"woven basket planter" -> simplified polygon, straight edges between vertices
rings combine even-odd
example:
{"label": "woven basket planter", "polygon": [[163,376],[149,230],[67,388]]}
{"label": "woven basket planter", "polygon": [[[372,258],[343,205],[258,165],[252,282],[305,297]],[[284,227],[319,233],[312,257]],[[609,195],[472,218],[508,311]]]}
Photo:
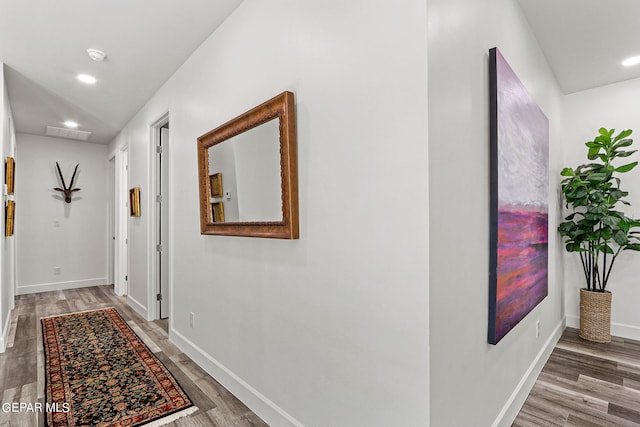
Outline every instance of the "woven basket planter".
{"label": "woven basket planter", "polygon": [[610,291],[600,292],[589,291],[584,288],[580,290],[580,329],[579,336],[586,340],[599,343],[607,343],[611,342],[610,328],[611,320],[611,301],[612,295]]}

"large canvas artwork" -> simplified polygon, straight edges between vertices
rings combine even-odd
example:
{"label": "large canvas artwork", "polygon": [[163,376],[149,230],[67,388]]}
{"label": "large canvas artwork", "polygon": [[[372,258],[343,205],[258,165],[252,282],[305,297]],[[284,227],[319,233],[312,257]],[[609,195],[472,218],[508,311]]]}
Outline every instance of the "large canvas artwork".
{"label": "large canvas artwork", "polygon": [[547,117],[536,104],[497,48],[490,49],[490,127],[491,153],[490,302],[488,339],[491,344],[496,344],[548,295],[548,172],[549,125]]}

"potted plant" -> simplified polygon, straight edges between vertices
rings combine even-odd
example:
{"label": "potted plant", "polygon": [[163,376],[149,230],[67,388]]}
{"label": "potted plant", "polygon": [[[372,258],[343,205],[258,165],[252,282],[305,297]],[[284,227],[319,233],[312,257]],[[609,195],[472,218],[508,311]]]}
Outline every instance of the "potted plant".
{"label": "potted plant", "polygon": [[[630,205],[625,199],[629,193],[620,188],[621,181],[618,175],[631,171],[638,163],[637,161],[625,163],[623,159],[629,157],[638,150],[627,150],[633,141],[630,137],[632,130],[625,130],[614,136],[615,129],[608,130],[601,127],[598,135],[591,141],[587,142],[588,152],[587,157],[592,163],[580,165],[575,168],[564,168],[561,173],[564,178],[560,183],[566,202],[566,206],[571,212],[559,226],[558,231],[564,239],[566,251],[579,253],[587,288],[580,289],[580,338],[596,342],[611,342],[610,329],[611,293],[607,289],[612,269],[619,254],[626,250],[640,251],[640,233],[633,230],[640,225],[640,221],[627,217],[619,208],[619,204]],[[616,166],[619,161],[624,164]]]}

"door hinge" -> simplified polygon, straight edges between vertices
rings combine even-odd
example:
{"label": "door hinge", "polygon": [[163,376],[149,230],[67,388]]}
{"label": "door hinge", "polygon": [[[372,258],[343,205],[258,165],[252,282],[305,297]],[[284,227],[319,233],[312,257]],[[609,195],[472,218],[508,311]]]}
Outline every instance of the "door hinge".
{"label": "door hinge", "polygon": [[125,281],[128,281],[128,275],[125,276]]}
{"label": "door hinge", "polygon": [[162,252],[162,245],[160,244],[159,243],[156,247],[157,252]]}
{"label": "door hinge", "polygon": [[162,195],[157,195],[156,198],[156,202],[158,203],[162,203]]}
{"label": "door hinge", "polygon": [[128,238],[125,239],[125,244],[128,244]]}
{"label": "door hinge", "polygon": [[156,152],[159,154],[163,153],[162,152],[162,146],[158,145],[157,147],[156,145]]}
{"label": "door hinge", "polygon": [[156,296],[157,301],[161,301],[162,299],[162,294],[160,293],[159,292]]}

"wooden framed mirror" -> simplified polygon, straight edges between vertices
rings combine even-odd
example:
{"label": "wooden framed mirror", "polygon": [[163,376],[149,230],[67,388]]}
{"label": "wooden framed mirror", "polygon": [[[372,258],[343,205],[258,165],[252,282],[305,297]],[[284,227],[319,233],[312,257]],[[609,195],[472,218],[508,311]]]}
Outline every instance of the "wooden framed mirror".
{"label": "wooden framed mirror", "polygon": [[294,94],[290,92],[283,93],[261,104],[198,138],[198,160],[201,234],[293,239],[299,238],[296,121]]}

